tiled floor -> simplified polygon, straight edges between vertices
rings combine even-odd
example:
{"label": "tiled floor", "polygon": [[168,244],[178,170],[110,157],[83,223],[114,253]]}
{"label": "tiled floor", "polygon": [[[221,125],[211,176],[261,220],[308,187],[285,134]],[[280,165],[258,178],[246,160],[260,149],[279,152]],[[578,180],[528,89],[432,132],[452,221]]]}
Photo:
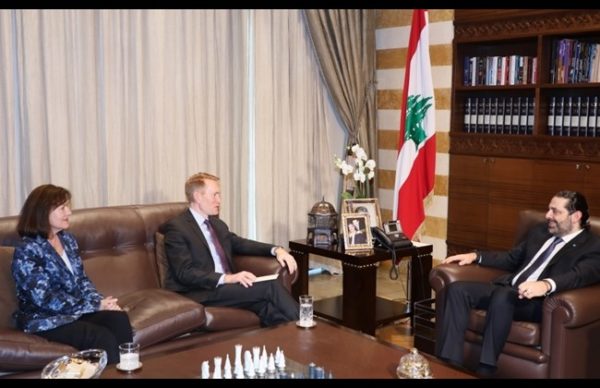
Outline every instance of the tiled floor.
{"label": "tiled floor", "polygon": [[[382,262],[378,268],[377,283],[377,295],[383,298],[401,301],[405,301],[407,297],[406,288],[407,281],[406,266],[407,261],[403,261],[400,265],[398,277],[394,280],[390,278],[391,262]],[[309,293],[313,295],[316,300],[331,297],[342,294],[342,284],[343,274],[339,275],[319,274],[309,278]],[[408,348],[413,347],[413,338],[411,331],[410,319],[406,318],[385,326],[378,328],[376,332],[376,337],[382,340],[387,341]]]}

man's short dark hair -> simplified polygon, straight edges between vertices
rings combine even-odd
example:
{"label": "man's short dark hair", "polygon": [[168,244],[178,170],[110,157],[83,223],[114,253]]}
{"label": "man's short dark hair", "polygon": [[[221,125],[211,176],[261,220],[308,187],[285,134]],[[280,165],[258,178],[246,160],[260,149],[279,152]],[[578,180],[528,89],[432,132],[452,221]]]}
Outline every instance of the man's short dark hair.
{"label": "man's short dark hair", "polygon": [[582,213],[581,222],[580,224],[582,228],[589,228],[589,210],[588,206],[587,201],[584,195],[580,193],[575,191],[564,190],[557,193],[554,197],[564,198],[568,200],[565,207],[569,212],[570,215],[576,211],[580,211]]}

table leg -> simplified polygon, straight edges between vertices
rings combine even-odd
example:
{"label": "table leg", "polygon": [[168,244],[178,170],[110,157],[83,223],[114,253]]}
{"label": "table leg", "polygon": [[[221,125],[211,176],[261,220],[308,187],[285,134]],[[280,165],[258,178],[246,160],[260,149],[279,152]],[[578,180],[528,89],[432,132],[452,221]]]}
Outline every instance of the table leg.
{"label": "table leg", "polygon": [[422,300],[431,298],[431,288],[429,284],[428,277],[432,267],[432,258],[431,254],[416,254],[411,257],[411,271],[410,294],[411,299],[410,302],[410,307],[411,315],[414,310],[414,303]]}
{"label": "table leg", "polygon": [[374,264],[358,265],[342,262],[343,268],[343,321],[345,326],[364,332],[371,335],[375,335],[376,323],[376,286],[377,266]]}
{"label": "table leg", "polygon": [[297,263],[297,267],[298,275],[297,281],[292,285],[292,294],[296,300],[297,300],[300,295],[304,294],[308,294],[309,278],[308,274],[309,266],[309,253],[295,250],[291,250],[290,253],[295,259]]}

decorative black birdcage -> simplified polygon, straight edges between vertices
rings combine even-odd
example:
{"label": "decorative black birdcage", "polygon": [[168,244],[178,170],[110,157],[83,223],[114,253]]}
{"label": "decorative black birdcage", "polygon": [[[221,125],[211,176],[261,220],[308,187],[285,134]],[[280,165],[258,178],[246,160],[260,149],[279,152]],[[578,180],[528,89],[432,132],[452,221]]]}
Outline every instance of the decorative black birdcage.
{"label": "decorative black birdcage", "polygon": [[334,207],[331,203],[327,202],[323,198],[321,202],[316,203],[308,214],[307,243],[314,245],[323,245],[327,246],[337,244],[338,240],[338,225],[337,214]]}

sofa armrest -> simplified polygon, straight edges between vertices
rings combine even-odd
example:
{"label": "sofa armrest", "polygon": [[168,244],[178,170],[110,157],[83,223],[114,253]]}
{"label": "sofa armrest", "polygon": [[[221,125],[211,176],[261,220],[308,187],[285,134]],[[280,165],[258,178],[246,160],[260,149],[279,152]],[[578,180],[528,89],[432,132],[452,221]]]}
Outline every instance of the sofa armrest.
{"label": "sofa armrest", "polygon": [[560,309],[564,310],[561,314],[562,318],[561,323],[565,328],[575,328],[595,322],[600,322],[600,284],[590,286],[556,293],[548,297],[544,303],[544,314],[553,314],[556,309]]}
{"label": "sofa armrest", "polygon": [[252,256],[236,255],[234,259],[235,268],[240,271],[244,270],[251,272],[257,276],[271,275],[272,274],[279,273],[279,278],[287,289],[291,291],[291,285],[296,282],[298,275],[297,271],[292,274],[291,275],[286,267],[282,267],[274,257],[262,256]]}
{"label": "sofa armrest", "polygon": [[490,281],[507,272],[499,269],[477,265],[468,265],[460,266],[456,263],[450,263],[446,264],[441,264],[433,268],[432,269],[429,274],[429,281],[431,286],[435,291],[437,293],[449,284],[456,281],[481,281],[483,282]]}
{"label": "sofa armrest", "polygon": [[600,354],[597,349],[600,344],[600,283],[592,286],[559,292],[546,298],[543,308],[542,327],[542,352],[550,356],[550,378],[566,378],[599,376]]}
{"label": "sofa armrest", "polygon": [[77,349],[65,344],[49,341],[42,337],[33,334],[25,333],[21,330],[6,328],[0,328],[0,372],[34,370],[40,370],[49,362],[65,354],[69,354],[77,351]]}

